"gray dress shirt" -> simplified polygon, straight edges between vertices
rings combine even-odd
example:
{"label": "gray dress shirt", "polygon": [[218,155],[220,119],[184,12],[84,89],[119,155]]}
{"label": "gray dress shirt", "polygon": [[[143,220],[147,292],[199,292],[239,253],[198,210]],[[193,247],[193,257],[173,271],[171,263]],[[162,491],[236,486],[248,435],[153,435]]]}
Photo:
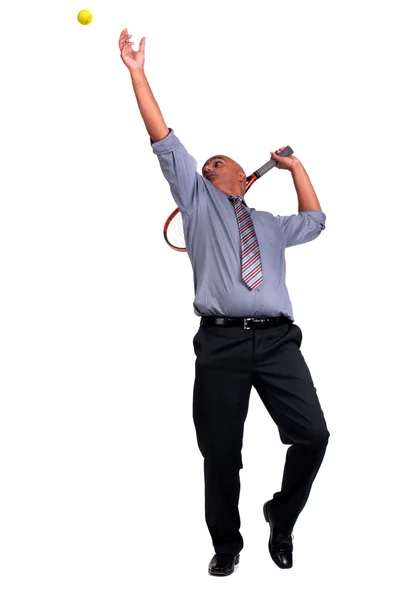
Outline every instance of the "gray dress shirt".
{"label": "gray dress shirt", "polygon": [[259,244],[261,255],[263,282],[256,290],[250,290],[242,280],[241,265],[240,234],[233,205],[228,196],[215,187],[197,171],[197,163],[170,128],[169,136],[160,141],[152,143],[153,152],[157,155],[163,174],[170,186],[171,193],[181,212],[187,251],[193,270],[195,296],[194,301],[194,311],[196,315],[228,316],[233,317],[276,316],[283,315],[293,320],[293,311],[285,281],[286,268],[285,247],[306,243],[316,238],[325,227],[326,214],[318,210],[307,210],[288,216],[275,216],[270,213],[246,207],[251,215]]}

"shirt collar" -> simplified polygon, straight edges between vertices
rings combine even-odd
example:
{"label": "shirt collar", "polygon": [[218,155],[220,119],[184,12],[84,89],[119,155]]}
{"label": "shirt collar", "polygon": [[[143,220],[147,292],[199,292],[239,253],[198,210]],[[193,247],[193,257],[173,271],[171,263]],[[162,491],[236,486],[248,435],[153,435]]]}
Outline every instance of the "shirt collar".
{"label": "shirt collar", "polygon": [[249,208],[245,201],[244,197],[243,197],[239,195],[233,196],[235,195],[228,195],[228,199],[231,201],[233,201],[229,199],[231,198],[235,198],[233,197],[239,198],[246,207],[247,208]]}

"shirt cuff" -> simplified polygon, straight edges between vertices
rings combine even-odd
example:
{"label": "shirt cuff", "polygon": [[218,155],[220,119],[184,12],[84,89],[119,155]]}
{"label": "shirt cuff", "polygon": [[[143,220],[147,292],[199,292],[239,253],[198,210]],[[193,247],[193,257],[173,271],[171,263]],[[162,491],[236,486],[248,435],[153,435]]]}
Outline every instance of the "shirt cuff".
{"label": "shirt cuff", "polygon": [[304,213],[309,215],[313,220],[320,224],[322,229],[325,229],[326,215],[323,211],[319,210],[304,210],[300,211],[300,214]]}
{"label": "shirt cuff", "polygon": [[150,138],[150,141],[154,154],[158,155],[172,152],[180,143],[180,140],[176,136],[173,129],[169,128],[169,134],[163,139],[154,143]]}

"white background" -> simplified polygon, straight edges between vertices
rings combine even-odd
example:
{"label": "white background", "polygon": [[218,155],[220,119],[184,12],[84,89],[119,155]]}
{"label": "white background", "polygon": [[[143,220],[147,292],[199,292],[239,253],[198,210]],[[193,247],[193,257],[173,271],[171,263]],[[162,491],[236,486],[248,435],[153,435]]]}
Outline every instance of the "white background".
{"label": "white background", "polygon": [[[397,310],[395,244],[397,209],[396,162],[396,21],[392,16],[393,2],[262,2],[150,0],[144,3],[93,0],[85,6],[75,2],[25,2],[3,7],[0,30],[1,70],[0,311],[1,377],[0,462],[0,595],[3,600],[202,598],[279,597],[301,599],[394,596],[396,551],[396,378]],[[194,367],[192,340],[199,323],[193,312],[193,281],[188,257],[168,249],[161,234],[164,221],[175,206],[152,150],[137,108],[128,71],[120,59],[118,37],[126,26],[136,41],[147,36],[146,73],[167,122],[201,165],[212,153],[230,154],[250,173],[269,158],[269,152],[289,143],[306,167],[327,217],[327,228],[314,243],[287,250],[288,283],[297,321],[304,333],[302,351],[310,367],[331,434],[328,450],[309,500],[294,530],[294,569],[281,572],[270,559],[267,548],[269,529],[262,518],[262,505],[280,486],[286,449],[257,395],[253,391],[245,432],[240,510],[245,546],[238,571],[230,578],[215,579],[206,574],[213,550],[204,519],[202,459],[196,444],[191,408]],[[290,173],[274,169],[250,190],[249,205],[278,214],[290,214],[298,208]],[[85,7],[94,13],[94,21],[84,28],[75,15]]]}

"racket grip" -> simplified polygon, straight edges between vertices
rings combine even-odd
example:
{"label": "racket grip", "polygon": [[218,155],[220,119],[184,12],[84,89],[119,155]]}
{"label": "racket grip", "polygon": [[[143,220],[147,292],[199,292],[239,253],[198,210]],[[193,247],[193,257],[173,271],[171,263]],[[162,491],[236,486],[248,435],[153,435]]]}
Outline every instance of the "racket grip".
{"label": "racket grip", "polygon": [[[277,165],[277,161],[273,160],[275,159],[271,159],[257,171],[255,173],[256,177],[260,177],[266,173]],[[278,155],[284,157],[285,157],[289,156],[293,154],[293,150],[290,146],[286,146],[284,150]]]}

